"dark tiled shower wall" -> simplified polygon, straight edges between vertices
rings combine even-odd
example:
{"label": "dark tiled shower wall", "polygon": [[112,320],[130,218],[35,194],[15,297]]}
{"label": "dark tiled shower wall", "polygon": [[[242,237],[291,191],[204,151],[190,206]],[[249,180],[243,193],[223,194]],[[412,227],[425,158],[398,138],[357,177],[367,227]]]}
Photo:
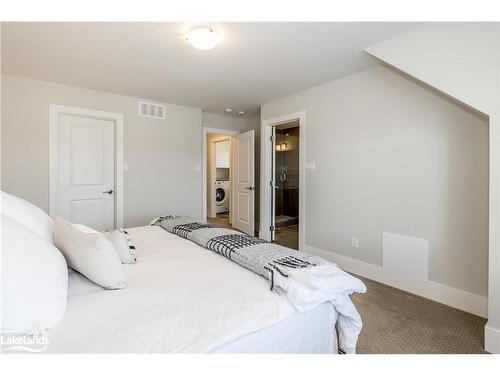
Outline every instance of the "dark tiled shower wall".
{"label": "dark tiled shower wall", "polygon": [[282,212],[283,215],[293,217],[299,217],[299,209],[298,205],[299,191],[298,189],[285,189],[283,192],[283,201],[284,203]]}

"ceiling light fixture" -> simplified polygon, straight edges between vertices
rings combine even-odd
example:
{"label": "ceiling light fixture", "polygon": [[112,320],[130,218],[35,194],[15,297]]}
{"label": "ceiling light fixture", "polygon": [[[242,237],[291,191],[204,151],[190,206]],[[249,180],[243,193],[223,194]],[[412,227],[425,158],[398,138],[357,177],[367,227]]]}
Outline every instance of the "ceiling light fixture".
{"label": "ceiling light fixture", "polygon": [[244,111],[238,111],[238,115],[242,116],[245,115],[246,112]]}
{"label": "ceiling light fixture", "polygon": [[234,111],[230,108],[227,108],[223,111],[228,114],[229,114],[233,112]]}
{"label": "ceiling light fixture", "polygon": [[218,45],[221,39],[217,32],[206,26],[193,27],[187,34],[186,39],[193,47],[203,51],[212,49]]}

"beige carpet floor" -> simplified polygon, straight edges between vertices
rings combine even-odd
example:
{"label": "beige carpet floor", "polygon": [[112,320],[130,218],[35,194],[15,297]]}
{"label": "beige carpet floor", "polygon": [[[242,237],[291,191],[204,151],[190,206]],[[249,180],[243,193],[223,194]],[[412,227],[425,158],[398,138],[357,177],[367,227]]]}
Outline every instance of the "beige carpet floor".
{"label": "beige carpet floor", "polygon": [[[485,353],[483,347],[485,319],[380,283],[355,275],[361,279],[367,287],[367,294],[353,294],[352,299],[362,317],[364,326],[358,341],[357,352],[361,354],[375,353],[382,354],[403,353],[410,354],[476,353]],[[293,248],[292,242],[296,241],[297,235],[297,226],[287,228],[282,228],[281,235],[282,244]],[[207,221],[220,226],[231,228],[226,215],[217,215],[217,217]]]}
{"label": "beige carpet floor", "polygon": [[441,353],[484,353],[483,346],[485,319],[421,297],[357,276],[367,285],[367,294],[353,294],[352,299],[358,310],[363,320],[364,326],[358,341],[357,353],[378,353],[382,354],[397,353],[436,354]]}

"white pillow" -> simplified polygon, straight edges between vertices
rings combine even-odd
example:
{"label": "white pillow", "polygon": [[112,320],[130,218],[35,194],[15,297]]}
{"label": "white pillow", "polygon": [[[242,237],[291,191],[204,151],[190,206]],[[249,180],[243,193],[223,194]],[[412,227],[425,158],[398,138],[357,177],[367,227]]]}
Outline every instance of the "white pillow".
{"label": "white pillow", "polygon": [[68,270],[66,262],[59,250],[23,225],[7,216],[2,214],[2,247],[1,254],[2,258],[1,295],[1,330],[5,333],[31,334],[38,329],[49,329],[54,327],[63,319],[66,309],[68,282]]}
{"label": "white pillow", "polygon": [[102,234],[92,229],[80,224],[72,224],[62,219],[57,218],[54,225],[54,240],[55,244],[63,254],[67,261],[69,266],[97,284],[107,289],[120,289],[126,287],[126,282],[120,259],[117,254],[112,243]]}
{"label": "white pillow", "polygon": [[128,233],[123,229],[121,228],[119,229],[104,233],[104,234],[113,244],[122,263],[125,264],[132,264],[136,263],[137,259],[135,255],[135,247],[134,245],[128,236]]}
{"label": "white pillow", "polygon": [[24,225],[47,241],[53,243],[52,231],[54,222],[43,210],[28,201],[1,191],[1,213]]}

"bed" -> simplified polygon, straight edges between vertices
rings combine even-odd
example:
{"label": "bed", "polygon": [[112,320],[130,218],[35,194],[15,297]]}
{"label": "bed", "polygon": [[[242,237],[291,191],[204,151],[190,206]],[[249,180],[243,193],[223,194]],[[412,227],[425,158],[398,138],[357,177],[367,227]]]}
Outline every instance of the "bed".
{"label": "bed", "polygon": [[124,266],[129,287],[118,290],[104,290],[78,273],[70,270],[67,310],[63,321],[50,332],[47,353],[174,353],[178,352],[211,353],[337,353],[337,337],[335,327],[338,315],[332,304],[324,303],[308,312],[297,312],[284,295],[276,294],[270,290],[267,280],[217,254],[155,226],[127,229],[137,249],[138,263]]}

